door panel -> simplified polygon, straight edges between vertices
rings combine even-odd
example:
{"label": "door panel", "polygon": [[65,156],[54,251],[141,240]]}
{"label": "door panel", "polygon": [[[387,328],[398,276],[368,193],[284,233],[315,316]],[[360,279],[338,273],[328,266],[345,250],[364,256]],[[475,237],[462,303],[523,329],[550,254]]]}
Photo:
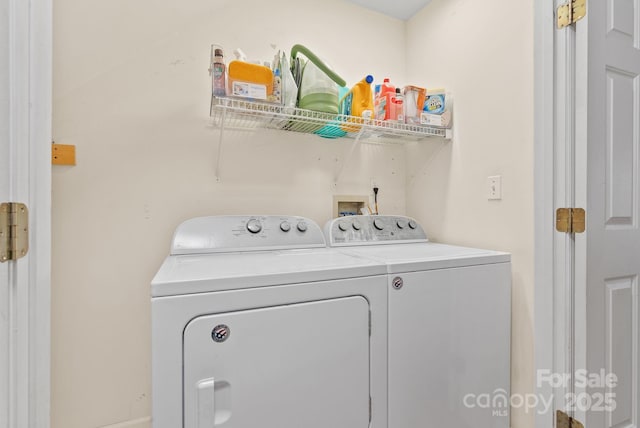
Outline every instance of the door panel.
{"label": "door panel", "polygon": [[637,172],[637,164],[634,160],[634,153],[637,153],[637,139],[634,139],[634,127],[638,113],[636,106],[638,83],[638,76],[628,72],[607,68],[606,119],[606,146],[607,150],[606,175],[606,206],[607,212],[606,223],[607,229],[620,227],[626,228],[637,224],[634,207],[637,206],[635,185]]}
{"label": "door panel", "polygon": [[615,31],[629,38],[628,41],[632,43],[635,31],[634,12],[634,0],[613,0],[608,2],[607,13],[608,20],[607,31],[610,32]]}
{"label": "door panel", "polygon": [[616,394],[616,408],[609,416],[607,427],[624,426],[633,426],[633,398],[634,394],[633,387],[633,377],[634,373],[633,362],[638,361],[637,350],[637,329],[633,326],[637,325],[637,277],[628,277],[606,281],[606,371],[617,375],[618,380],[616,388],[608,388],[607,392]]}
{"label": "door panel", "polygon": [[367,428],[369,424],[369,306],[367,300],[359,296],[322,301],[209,315],[196,318],[187,325],[184,332],[184,428],[256,428]]}
{"label": "door panel", "polygon": [[[587,232],[576,236],[576,253],[586,255],[584,266],[577,264],[577,269],[582,271],[586,282],[584,320],[579,318],[576,324],[577,342],[586,344],[576,352],[576,368],[585,368],[590,373],[598,374],[601,370],[617,375],[617,386],[589,386],[585,389],[576,386],[578,397],[584,392],[587,402],[578,402],[574,414],[590,428],[610,428],[637,427],[640,407],[638,392],[640,386],[638,354],[638,276],[640,272],[639,190],[640,138],[640,0],[589,1],[586,21],[577,23],[577,69],[587,69],[586,81],[578,81],[578,86],[587,88],[587,104],[586,115],[579,109],[576,119],[577,127],[586,130],[586,141],[577,141],[578,158],[586,159],[586,170],[578,172],[576,183],[576,204],[587,209]],[[596,406],[599,395],[606,393],[615,394],[615,407]]]}

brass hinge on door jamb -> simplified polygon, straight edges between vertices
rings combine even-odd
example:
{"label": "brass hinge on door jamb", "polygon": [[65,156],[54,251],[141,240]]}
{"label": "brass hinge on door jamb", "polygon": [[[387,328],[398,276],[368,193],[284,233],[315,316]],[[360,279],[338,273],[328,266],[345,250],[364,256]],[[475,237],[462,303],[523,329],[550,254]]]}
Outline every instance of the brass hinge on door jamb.
{"label": "brass hinge on door jamb", "polygon": [[558,7],[556,11],[557,24],[557,28],[560,29],[567,27],[572,24],[585,17],[587,8],[586,4],[586,0],[570,0],[569,2]]}
{"label": "brass hinge on door jamb", "polygon": [[586,215],[585,210],[581,208],[558,208],[556,212],[556,229],[558,232],[569,233],[582,233],[585,231]]}
{"label": "brass hinge on door jamb", "polygon": [[557,410],[556,415],[557,415],[556,422],[556,428],[584,428],[583,424],[575,419],[574,419],[564,412]]}
{"label": "brass hinge on door jamb", "polygon": [[0,262],[5,262],[11,260],[16,260],[26,255],[28,251],[29,240],[28,231],[28,210],[25,204],[19,203],[0,203]]}

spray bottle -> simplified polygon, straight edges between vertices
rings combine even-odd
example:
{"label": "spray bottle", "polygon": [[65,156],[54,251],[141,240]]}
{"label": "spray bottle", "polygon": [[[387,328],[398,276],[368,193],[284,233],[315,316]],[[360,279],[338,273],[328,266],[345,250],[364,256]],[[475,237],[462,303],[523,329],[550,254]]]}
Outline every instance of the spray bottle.
{"label": "spray bottle", "polygon": [[212,66],[213,94],[215,96],[226,96],[226,66],[224,62],[223,54],[223,50],[220,48],[214,48],[214,58]]}

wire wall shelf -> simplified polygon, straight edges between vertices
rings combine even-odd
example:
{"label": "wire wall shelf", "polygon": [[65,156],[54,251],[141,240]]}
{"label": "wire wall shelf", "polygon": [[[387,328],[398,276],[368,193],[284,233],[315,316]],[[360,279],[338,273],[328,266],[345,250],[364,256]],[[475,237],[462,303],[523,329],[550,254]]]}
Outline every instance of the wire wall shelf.
{"label": "wire wall shelf", "polygon": [[345,115],[325,113],[273,104],[226,97],[212,97],[210,113],[213,125],[221,129],[249,130],[254,129],[271,129],[319,135],[328,138],[351,137],[359,140],[384,143],[403,143],[409,141],[414,141],[429,137],[451,138],[451,130],[437,127],[413,125],[396,122],[377,120]]}
{"label": "wire wall shelf", "polygon": [[326,138],[334,138],[348,137],[351,142],[346,149],[344,160],[334,178],[334,184],[339,181],[345,166],[353,156],[357,145],[361,142],[384,144],[400,144],[434,138],[443,142],[452,138],[452,130],[438,127],[413,125],[396,122],[375,120],[352,116],[319,112],[263,102],[249,101],[236,98],[213,96],[211,102],[210,113],[212,125],[220,130],[215,171],[217,180],[220,180],[220,168],[222,153],[223,137],[225,130],[252,130],[269,129],[319,135]]}

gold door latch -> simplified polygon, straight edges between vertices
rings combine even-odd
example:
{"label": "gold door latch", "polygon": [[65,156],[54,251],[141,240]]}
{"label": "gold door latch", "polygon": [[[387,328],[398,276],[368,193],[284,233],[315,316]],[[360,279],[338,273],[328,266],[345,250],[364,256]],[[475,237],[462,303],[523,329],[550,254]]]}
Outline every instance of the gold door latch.
{"label": "gold door latch", "polygon": [[571,417],[563,411],[558,410],[556,413],[557,416],[556,421],[556,428],[584,428],[583,424],[577,420]]}
{"label": "gold door latch", "polygon": [[556,229],[558,232],[569,233],[582,233],[585,231],[586,213],[584,209],[580,208],[558,208],[556,212]]}
{"label": "gold door latch", "polygon": [[29,243],[28,226],[28,210],[25,204],[19,203],[2,203],[0,206],[0,262],[5,262],[11,260],[16,260],[27,255]]}
{"label": "gold door latch", "polygon": [[557,23],[557,28],[561,29],[575,23],[586,16],[587,8],[586,4],[586,0],[570,0],[569,2],[558,7],[556,11]]}

